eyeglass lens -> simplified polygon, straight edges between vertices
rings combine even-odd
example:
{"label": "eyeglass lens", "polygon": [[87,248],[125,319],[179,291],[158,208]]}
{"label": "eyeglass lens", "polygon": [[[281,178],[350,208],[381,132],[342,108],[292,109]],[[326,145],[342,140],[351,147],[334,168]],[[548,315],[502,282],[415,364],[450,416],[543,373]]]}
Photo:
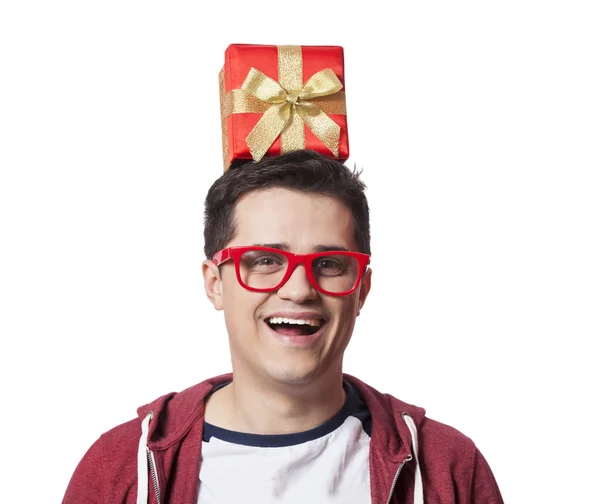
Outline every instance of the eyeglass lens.
{"label": "eyeglass lens", "polygon": [[[245,252],[240,259],[240,275],[243,283],[252,288],[265,289],[276,287],[282,280],[286,274],[289,266],[286,256],[275,252],[254,250]],[[325,256],[319,256],[312,261],[312,274],[319,287],[325,291],[336,293],[349,291],[354,287],[359,273],[359,263],[354,257],[332,253]]]}

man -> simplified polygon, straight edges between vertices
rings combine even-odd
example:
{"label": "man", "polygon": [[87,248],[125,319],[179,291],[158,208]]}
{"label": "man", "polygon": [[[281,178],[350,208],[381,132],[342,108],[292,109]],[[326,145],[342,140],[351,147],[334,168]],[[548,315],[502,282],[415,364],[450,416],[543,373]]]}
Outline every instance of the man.
{"label": "man", "polygon": [[247,502],[252,503],[457,503],[498,504],[503,502],[490,468],[472,441],[455,430],[425,417],[423,410],[376,391],[355,378],[342,373],[343,354],[371,287],[369,213],[362,181],[343,164],[308,151],[299,151],[231,168],[211,188],[206,199],[204,282],[207,296],[217,310],[223,310],[230,344],[233,374],[213,378],[180,393],[169,394],[138,410],[139,417],[102,435],[79,464],[67,490],[63,503],[151,503],[202,504]]}

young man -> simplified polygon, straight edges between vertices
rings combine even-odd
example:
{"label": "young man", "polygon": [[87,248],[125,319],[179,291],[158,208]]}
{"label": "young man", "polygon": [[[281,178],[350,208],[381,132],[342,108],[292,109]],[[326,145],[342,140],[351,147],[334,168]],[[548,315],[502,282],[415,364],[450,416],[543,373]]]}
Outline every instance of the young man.
{"label": "young man", "polygon": [[380,393],[355,378],[342,373],[343,356],[357,318],[371,288],[369,214],[363,182],[343,164],[308,151],[300,151],[231,168],[210,188],[206,201],[204,282],[207,296],[217,310],[223,310],[230,344],[233,374],[210,379],[179,393],[169,394],[138,410],[139,417],[102,435],[80,462],[68,487],[63,503],[173,503],[177,504],[250,503],[405,503],[502,504],[501,495],[488,465],[472,441],[455,430],[425,417],[424,410]]}

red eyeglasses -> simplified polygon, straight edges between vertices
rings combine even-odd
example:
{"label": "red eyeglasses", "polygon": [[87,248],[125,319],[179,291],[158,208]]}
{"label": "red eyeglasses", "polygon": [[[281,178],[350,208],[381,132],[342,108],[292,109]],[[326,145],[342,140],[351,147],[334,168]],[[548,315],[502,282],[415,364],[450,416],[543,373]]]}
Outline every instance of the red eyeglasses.
{"label": "red eyeglasses", "polygon": [[212,260],[215,265],[219,266],[230,259],[234,261],[237,279],[241,286],[250,291],[259,292],[271,292],[279,289],[287,282],[297,265],[303,265],[309,282],[321,293],[336,296],[342,296],[351,294],[358,288],[361,279],[370,261],[370,255],[361,253],[348,251],[330,251],[307,254],[295,254],[278,249],[256,246],[232,247],[221,250],[214,254]]}

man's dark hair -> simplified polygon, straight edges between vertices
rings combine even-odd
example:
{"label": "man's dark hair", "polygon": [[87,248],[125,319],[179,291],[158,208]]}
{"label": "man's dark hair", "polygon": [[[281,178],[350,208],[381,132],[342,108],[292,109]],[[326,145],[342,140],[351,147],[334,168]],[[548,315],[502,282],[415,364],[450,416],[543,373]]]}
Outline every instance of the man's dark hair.
{"label": "man's dark hair", "polygon": [[205,202],[204,252],[209,259],[235,237],[234,209],[236,204],[242,196],[252,191],[273,188],[284,188],[309,193],[337,197],[350,209],[353,215],[355,239],[360,252],[370,254],[370,233],[369,210],[365,193],[366,185],[359,179],[360,173],[356,169],[351,170],[341,162],[328,158],[313,151],[301,150],[275,157],[264,158],[257,163],[251,161],[232,167],[219,178],[209,189]]}

